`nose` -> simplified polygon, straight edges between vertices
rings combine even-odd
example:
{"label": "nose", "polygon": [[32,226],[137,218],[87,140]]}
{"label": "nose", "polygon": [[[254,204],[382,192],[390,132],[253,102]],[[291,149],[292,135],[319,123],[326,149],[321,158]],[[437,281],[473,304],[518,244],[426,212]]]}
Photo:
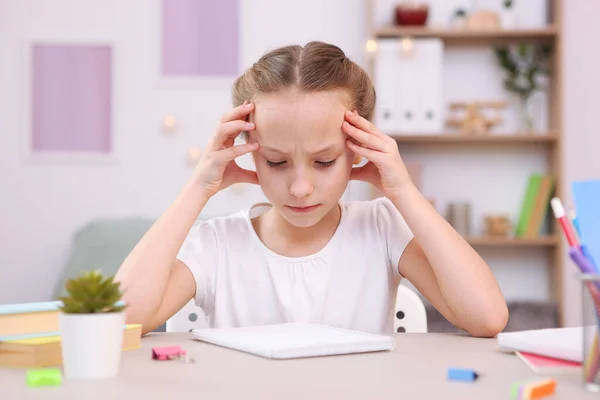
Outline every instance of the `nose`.
{"label": "nose", "polygon": [[299,198],[303,198],[313,193],[314,188],[312,182],[303,174],[297,174],[295,178],[290,186],[289,191],[292,196]]}

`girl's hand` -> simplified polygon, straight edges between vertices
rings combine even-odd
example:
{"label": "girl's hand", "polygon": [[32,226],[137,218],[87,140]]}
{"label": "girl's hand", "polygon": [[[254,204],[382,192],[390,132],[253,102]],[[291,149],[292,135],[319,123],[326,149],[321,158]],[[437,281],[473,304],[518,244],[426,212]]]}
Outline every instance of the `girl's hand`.
{"label": "girl's hand", "polygon": [[411,179],[399,153],[396,141],[383,133],[373,124],[354,111],[347,111],[342,127],[344,132],[351,137],[346,140],[347,147],[357,155],[364,157],[369,161],[364,166],[352,169],[350,179],[364,181],[373,185],[391,200],[397,198],[404,189],[412,185]]}
{"label": "girl's hand", "polygon": [[247,143],[234,146],[235,138],[243,131],[249,132],[255,128],[254,124],[246,121],[247,117],[254,109],[253,103],[245,103],[235,108],[230,112],[222,116],[220,124],[215,135],[208,143],[193,173],[193,180],[195,184],[200,186],[207,199],[211,197],[219,191],[235,183],[245,183],[258,184],[258,179],[256,172],[240,168],[235,162],[235,158],[259,149],[258,143]]}

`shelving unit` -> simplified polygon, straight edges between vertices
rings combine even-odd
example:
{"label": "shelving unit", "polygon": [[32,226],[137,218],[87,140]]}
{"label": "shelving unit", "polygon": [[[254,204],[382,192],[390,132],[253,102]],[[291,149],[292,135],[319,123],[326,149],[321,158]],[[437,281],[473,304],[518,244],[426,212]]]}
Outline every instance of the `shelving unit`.
{"label": "shelving unit", "polygon": [[533,238],[507,238],[487,237],[484,236],[480,237],[467,237],[466,239],[469,244],[474,247],[517,247],[515,246],[524,247],[555,247],[559,241],[559,237],[555,236],[544,236]]}
{"label": "shelving unit", "polygon": [[540,144],[555,145],[559,142],[559,135],[555,132],[549,132],[537,135],[531,135],[518,133],[512,134],[497,134],[485,136],[470,136],[451,133],[431,135],[415,134],[416,135],[404,134],[391,134],[390,136],[395,139],[398,143],[405,144],[438,144],[442,145],[451,144],[466,145],[470,144],[479,145],[497,145],[501,144],[510,145]]}
{"label": "shelving unit", "polygon": [[400,38],[404,37],[421,38],[437,38],[441,39],[448,45],[483,44],[494,44],[519,41],[536,42],[551,40],[557,36],[558,30],[556,26],[551,26],[541,29],[498,30],[478,31],[480,32],[453,30],[417,28],[407,28],[396,26],[385,26],[375,30],[374,37],[379,38]]}
{"label": "shelving unit", "polygon": [[[557,195],[563,197],[564,188],[562,162],[563,133],[562,128],[562,78],[561,74],[562,44],[562,18],[561,13],[563,4],[561,0],[548,0],[550,22],[548,26],[537,29],[497,30],[487,31],[467,31],[444,29],[430,29],[426,27],[373,26],[374,0],[369,0],[367,14],[370,37],[375,40],[394,38],[440,38],[446,46],[492,46],[498,44],[521,43],[550,43],[553,47],[552,72],[549,77],[548,98],[548,132],[538,132],[531,134],[520,132],[508,132],[501,134],[491,134],[487,136],[469,136],[448,132],[441,132],[435,135],[416,134],[391,134],[401,147],[412,146],[494,146],[499,148],[504,145],[509,148],[531,146],[545,148],[549,170],[556,178],[555,190]],[[518,238],[470,237],[465,239],[475,248],[498,248],[510,251],[519,248],[544,248],[549,254],[549,271],[551,296],[558,308],[558,326],[564,326],[563,270],[563,257],[564,247],[558,224],[553,220],[549,235],[530,239]],[[373,58],[368,63],[372,78],[374,69]]]}

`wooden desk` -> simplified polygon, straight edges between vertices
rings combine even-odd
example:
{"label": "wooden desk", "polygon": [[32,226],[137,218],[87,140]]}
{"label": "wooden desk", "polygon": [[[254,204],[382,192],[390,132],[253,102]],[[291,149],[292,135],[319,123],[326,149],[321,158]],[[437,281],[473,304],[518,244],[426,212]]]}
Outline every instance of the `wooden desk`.
{"label": "wooden desk", "polygon": [[[142,398],[178,400],[235,398],[240,399],[374,399],[379,398],[402,399],[487,399],[509,399],[511,383],[525,379],[541,377],[533,373],[515,355],[498,352],[496,339],[478,339],[464,336],[441,334],[397,334],[397,348],[392,352],[291,360],[269,360],[191,340],[190,333],[152,333],[142,339],[142,348],[124,352],[120,375],[116,379],[96,381],[79,381],[63,379],[63,386],[54,388],[27,388],[24,370],[0,369],[0,399],[101,399],[105,400]],[[580,375],[556,376],[558,383],[555,399],[599,399],[599,394],[586,392],[580,383]],[[180,344],[196,360],[192,365],[174,361],[151,361],[151,347]],[[446,379],[447,367],[466,367],[478,371],[482,376],[474,383],[453,382]]]}

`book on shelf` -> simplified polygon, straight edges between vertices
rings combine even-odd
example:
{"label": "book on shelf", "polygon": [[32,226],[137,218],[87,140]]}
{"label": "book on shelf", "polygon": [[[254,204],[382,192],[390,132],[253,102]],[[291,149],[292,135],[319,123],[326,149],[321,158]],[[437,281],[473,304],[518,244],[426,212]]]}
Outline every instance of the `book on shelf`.
{"label": "book on shelf", "polygon": [[548,214],[550,201],[554,192],[556,180],[554,176],[550,174],[533,174],[529,177],[521,205],[521,208],[516,228],[515,236],[521,238],[534,238],[539,237],[541,233]]}

